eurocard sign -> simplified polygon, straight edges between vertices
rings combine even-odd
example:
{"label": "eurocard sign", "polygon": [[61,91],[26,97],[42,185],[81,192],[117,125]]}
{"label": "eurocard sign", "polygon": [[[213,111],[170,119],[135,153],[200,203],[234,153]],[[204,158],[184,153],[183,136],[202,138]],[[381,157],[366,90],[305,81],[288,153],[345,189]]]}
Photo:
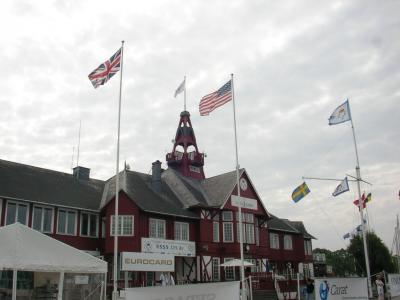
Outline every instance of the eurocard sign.
{"label": "eurocard sign", "polygon": [[140,271],[163,272],[174,272],[175,266],[175,260],[173,255],[165,254],[152,253],[130,252],[122,252],[122,262],[121,267],[122,271]]}

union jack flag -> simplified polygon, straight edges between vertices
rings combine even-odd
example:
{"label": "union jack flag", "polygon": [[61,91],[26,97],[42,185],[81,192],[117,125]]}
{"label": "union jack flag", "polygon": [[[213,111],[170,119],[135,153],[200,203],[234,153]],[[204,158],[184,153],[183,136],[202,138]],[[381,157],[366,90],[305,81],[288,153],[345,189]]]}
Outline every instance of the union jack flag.
{"label": "union jack flag", "polygon": [[101,85],[103,85],[120,70],[120,66],[122,49],[121,47],[114,55],[112,55],[110,59],[103,63],[101,65],[88,75],[89,79],[95,88],[96,88]]}

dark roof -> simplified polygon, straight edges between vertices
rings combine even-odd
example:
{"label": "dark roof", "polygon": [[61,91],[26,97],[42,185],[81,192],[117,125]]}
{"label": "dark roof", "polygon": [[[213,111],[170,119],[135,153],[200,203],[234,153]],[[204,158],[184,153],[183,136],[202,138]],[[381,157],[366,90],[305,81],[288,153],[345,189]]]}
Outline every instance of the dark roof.
{"label": "dark roof", "polygon": [[303,234],[304,238],[312,239],[316,239],[315,237],[308,233],[302,221],[289,221],[293,227],[294,227],[300,232]]}
{"label": "dark roof", "polygon": [[316,238],[309,234],[306,229],[304,225],[301,221],[291,221],[287,219],[283,219],[279,218],[274,215],[270,214],[271,218],[267,221],[268,229],[273,230],[287,232],[294,233],[303,235],[304,238],[309,239],[316,239]]}
{"label": "dark roof", "polygon": [[297,229],[292,226],[291,225],[288,221],[289,220],[281,219],[279,218],[274,215],[270,214],[271,218],[267,222],[268,227],[270,230],[274,230],[287,232],[296,233],[300,233]]}
{"label": "dark roof", "polygon": [[[213,206],[222,206],[227,198],[230,194],[236,184],[236,171],[232,171],[227,173],[222,174],[212,177],[206,179],[201,182],[201,186],[202,186],[209,197],[210,205]],[[239,174],[242,175],[245,169],[240,169]]]}
{"label": "dark roof", "polygon": [[[172,215],[198,219],[198,216],[193,212],[185,208],[180,201],[166,183],[162,179],[161,188],[161,192],[158,192],[152,189],[151,184],[151,175],[133,171],[125,170],[120,173],[120,190],[124,191],[128,196],[132,200],[143,210],[149,212],[157,213],[165,215]],[[108,180],[105,186],[101,206],[104,207],[115,195],[115,182],[116,177],[115,176]]]}
{"label": "dark roof", "polygon": [[17,163],[3,160],[0,160],[0,198],[31,201],[54,205],[94,210],[98,210],[104,185],[103,181],[94,179],[84,180],[77,180],[70,174]]}

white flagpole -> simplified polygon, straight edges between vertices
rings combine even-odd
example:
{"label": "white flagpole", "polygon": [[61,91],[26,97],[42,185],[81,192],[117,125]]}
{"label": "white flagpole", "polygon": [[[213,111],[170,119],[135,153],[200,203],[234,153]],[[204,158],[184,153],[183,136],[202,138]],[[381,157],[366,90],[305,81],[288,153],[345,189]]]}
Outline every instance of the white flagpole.
{"label": "white flagpole", "polygon": [[186,111],[186,74],[184,77],[184,111]]}
{"label": "white flagpole", "polygon": [[[234,89],[233,74],[231,74],[231,79],[232,99],[233,105],[234,127],[235,140],[236,160],[236,170],[237,184],[237,188],[239,200],[239,204],[238,208],[239,214],[239,236],[240,248],[241,270],[240,274],[241,274],[242,289],[244,297],[247,297],[246,290],[245,281],[244,283],[245,278],[244,269],[244,264],[243,241],[243,235],[242,228],[243,230],[242,221],[242,214],[240,196],[239,173],[238,149],[237,136],[236,123],[235,100],[234,93]],[[244,298],[242,297],[242,299],[246,299]]]}
{"label": "white flagpole", "polygon": [[119,163],[120,141],[120,130],[121,108],[122,81],[123,69],[123,61],[124,41],[122,41],[121,54],[120,80],[119,98],[118,117],[118,123],[117,146],[116,169],[116,183],[115,204],[114,227],[114,251],[113,274],[113,295],[112,299],[117,300],[118,293],[117,286],[118,276],[117,272],[118,272],[117,266],[118,262],[118,240],[119,220],[118,216],[119,200]]}
{"label": "white flagpole", "polygon": [[352,130],[355,148],[356,158],[356,170],[357,184],[359,200],[359,208],[360,214],[361,224],[363,239],[364,252],[365,258],[367,277],[369,296],[372,297],[372,293],[370,273],[370,268],[368,252],[367,244],[366,239],[366,233],[364,221],[363,216],[363,204],[360,185],[361,177],[360,169],[358,152],[357,148],[355,132],[352,118],[350,112],[350,105],[349,107],[349,111]]}

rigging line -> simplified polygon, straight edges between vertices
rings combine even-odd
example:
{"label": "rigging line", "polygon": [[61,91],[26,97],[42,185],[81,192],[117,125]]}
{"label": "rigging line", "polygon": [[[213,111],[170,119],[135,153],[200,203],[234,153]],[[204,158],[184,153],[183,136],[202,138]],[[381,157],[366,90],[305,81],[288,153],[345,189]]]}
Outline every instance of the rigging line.
{"label": "rigging line", "polygon": [[[340,182],[344,180],[342,179],[326,178],[312,177],[308,177],[302,176],[302,179],[314,180],[329,181],[340,181]],[[348,179],[348,181],[356,182],[358,180],[353,180],[349,179],[351,180]]]}
{"label": "rigging line", "polygon": [[[367,184],[372,186],[373,184],[370,183],[360,178],[360,182],[361,181]],[[353,181],[357,181],[357,179],[357,178],[351,175],[347,174],[345,174],[345,175],[350,177],[356,179],[356,180],[351,180]]]}
{"label": "rigging line", "polygon": [[330,221],[329,223],[330,223],[338,237],[345,247],[346,249],[347,247],[347,246],[342,237],[338,232],[338,231],[333,221],[328,214],[327,214],[318,201],[315,200],[313,196],[312,196],[314,203],[315,201],[320,209],[324,214]]}

